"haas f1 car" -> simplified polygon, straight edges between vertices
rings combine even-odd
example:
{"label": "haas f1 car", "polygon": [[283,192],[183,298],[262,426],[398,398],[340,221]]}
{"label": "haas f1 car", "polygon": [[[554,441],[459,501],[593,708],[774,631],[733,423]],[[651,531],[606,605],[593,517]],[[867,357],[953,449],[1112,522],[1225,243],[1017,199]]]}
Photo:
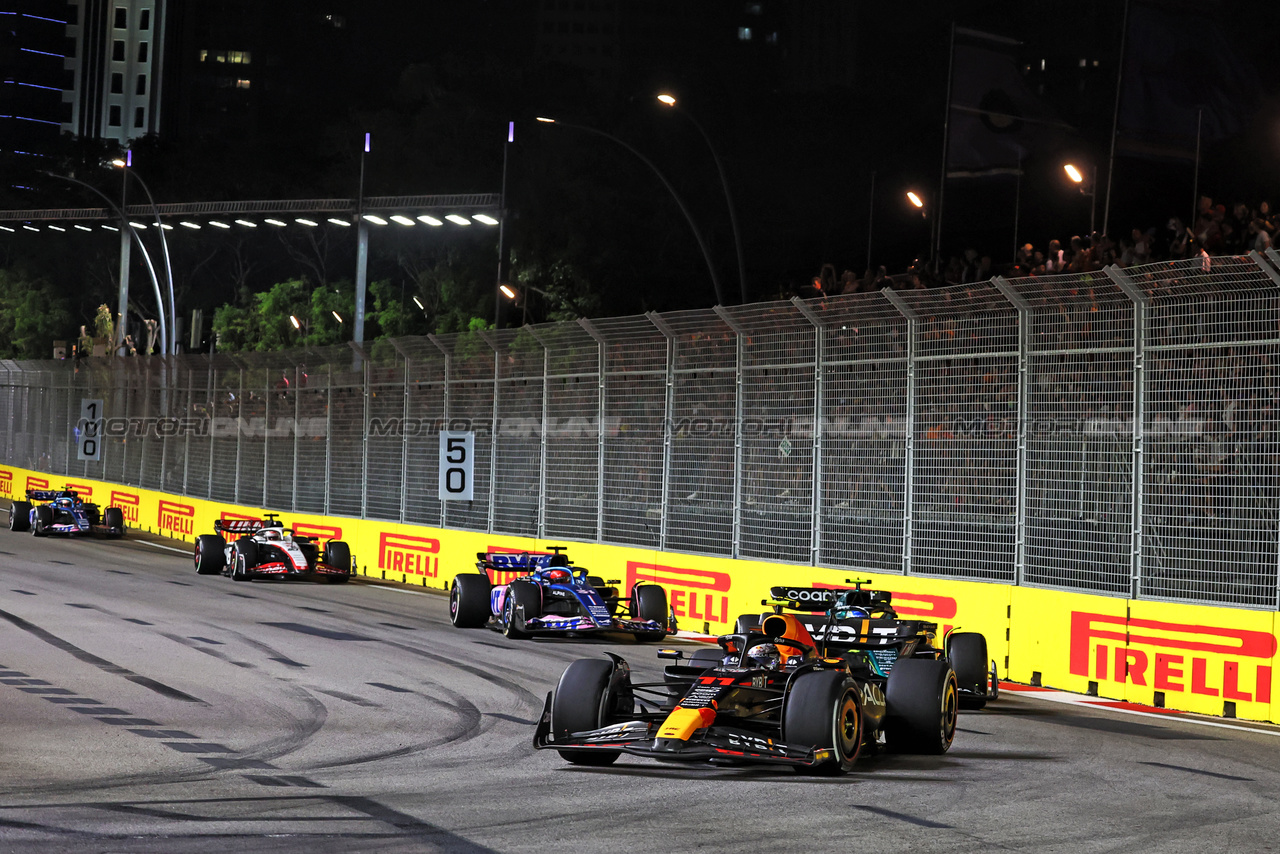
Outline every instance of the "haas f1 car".
{"label": "haas f1 car", "polygon": [[[215,521],[215,534],[198,536],[195,543],[194,558],[196,573],[203,575],[222,573],[238,581],[257,579],[279,579],[326,580],[332,583],[344,583],[351,577],[352,561],[348,543],[334,539],[323,543],[309,537],[295,534],[292,529],[284,527],[275,514],[264,514],[264,520],[234,519]],[[229,543],[226,534],[234,538]]]}
{"label": "haas f1 car", "polygon": [[[686,661],[681,650],[660,650],[659,657],[677,661],[665,668],[663,682],[635,683],[626,660],[607,652],[609,660],[585,659],[571,663],[547,698],[534,738],[535,748],[556,750],[571,764],[609,765],[623,752],[669,762],[724,764],[776,764],[815,774],[837,774],[850,770],[864,750],[943,754],[952,746],[964,679],[973,693],[981,686],[986,701],[985,640],[978,633],[949,634],[949,652],[934,645],[935,624],[898,618],[890,605],[890,593],[864,590],[858,581],[854,590],[772,587],[774,611],[719,639],[719,648],[699,649]],[[805,619],[785,610],[809,611]]]}
{"label": "haas f1 car", "polygon": [[74,490],[66,488],[62,490],[27,490],[26,499],[11,502],[9,525],[11,530],[20,532],[30,530],[35,536],[58,535],[95,535],[121,538],[125,534],[124,511],[118,507],[109,507],[103,510],[96,504],[84,502]]}
{"label": "haas f1 car", "polygon": [[[488,626],[514,639],[542,635],[586,635],[606,633],[630,633],[639,641],[660,641],[676,629],[675,617],[668,607],[665,589],[656,584],[639,582],[632,587],[629,597],[620,597],[616,580],[606,581],[570,564],[562,546],[552,546],[550,554],[478,552],[475,573],[460,573],[453,581],[450,594],[450,614],[453,625],[462,629]],[[517,577],[503,584],[494,581],[513,574]]]}

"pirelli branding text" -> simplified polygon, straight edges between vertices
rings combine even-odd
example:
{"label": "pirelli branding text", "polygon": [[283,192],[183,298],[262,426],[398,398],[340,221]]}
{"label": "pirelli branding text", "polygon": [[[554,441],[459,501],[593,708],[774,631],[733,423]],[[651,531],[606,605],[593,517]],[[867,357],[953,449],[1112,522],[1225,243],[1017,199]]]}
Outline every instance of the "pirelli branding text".
{"label": "pirelli branding text", "polygon": [[627,563],[626,584],[629,591],[637,581],[650,581],[661,585],[666,589],[669,603],[678,618],[729,624],[729,593],[731,586],[731,577],[727,572],[676,567],[630,561]]}
{"label": "pirelli branding text", "polygon": [[382,532],[379,536],[378,567],[384,571],[429,577],[438,577],[439,569],[439,554],[441,547],[439,539],[414,536],[396,533]]}
{"label": "pirelli branding text", "polygon": [[139,512],[140,498],[138,494],[124,491],[112,490],[110,494],[109,506],[115,506],[120,508],[127,524],[135,526],[139,524]]}
{"label": "pirelli branding text", "polygon": [[193,506],[161,499],[158,503],[158,514],[157,525],[160,533],[166,533],[180,537],[193,535],[195,510]]}
{"label": "pirelli branding text", "polygon": [[0,469],[0,495],[11,498],[13,497],[13,471],[5,469]]}
{"label": "pirelli branding text", "polygon": [[1273,634],[1254,630],[1164,622],[1085,612],[1071,612],[1070,673],[1091,679],[1127,683],[1160,691],[1218,697],[1226,701],[1270,703],[1272,690],[1272,662],[1278,646]]}

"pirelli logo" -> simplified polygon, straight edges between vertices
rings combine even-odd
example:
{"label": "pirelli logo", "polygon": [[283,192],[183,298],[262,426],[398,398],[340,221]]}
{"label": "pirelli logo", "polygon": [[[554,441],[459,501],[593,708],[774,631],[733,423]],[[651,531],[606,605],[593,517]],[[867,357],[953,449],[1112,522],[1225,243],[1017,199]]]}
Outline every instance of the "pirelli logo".
{"label": "pirelli logo", "polygon": [[39,478],[32,476],[27,476],[26,481],[25,490],[45,490],[49,489],[49,481],[45,478]]}
{"label": "pirelli logo", "polygon": [[140,505],[140,496],[134,493],[112,490],[110,494],[109,506],[114,506],[120,508],[126,522],[135,526],[139,523]]}
{"label": "pirelli logo", "polygon": [[440,543],[438,539],[383,532],[379,536],[378,567],[382,570],[429,577],[438,577]]}
{"label": "pirelli logo", "polygon": [[13,494],[13,471],[5,469],[0,469],[0,494],[12,498]]}
{"label": "pirelli logo", "polygon": [[669,603],[677,617],[723,623],[729,623],[729,593],[732,581],[731,576],[725,572],[677,567],[629,561],[627,565],[626,582],[628,592],[637,581],[650,581],[661,585],[666,589]]}
{"label": "pirelli logo", "polygon": [[1272,662],[1277,649],[1276,637],[1270,633],[1252,630],[1136,619],[1086,612],[1071,612],[1070,673],[1091,679],[1127,683],[1165,692],[1187,693],[1236,701],[1271,702]]}
{"label": "pirelli logo", "polygon": [[161,499],[158,503],[157,528],[160,533],[167,533],[181,537],[192,535],[195,510],[193,506],[178,503]]}
{"label": "pirelli logo", "polygon": [[297,522],[292,526],[296,535],[323,540],[340,540],[342,536],[342,528],[338,526],[323,525],[301,522]]}
{"label": "pirelli logo", "polygon": [[92,502],[93,489],[91,486],[67,482],[66,488],[74,492],[83,500],[87,502]]}

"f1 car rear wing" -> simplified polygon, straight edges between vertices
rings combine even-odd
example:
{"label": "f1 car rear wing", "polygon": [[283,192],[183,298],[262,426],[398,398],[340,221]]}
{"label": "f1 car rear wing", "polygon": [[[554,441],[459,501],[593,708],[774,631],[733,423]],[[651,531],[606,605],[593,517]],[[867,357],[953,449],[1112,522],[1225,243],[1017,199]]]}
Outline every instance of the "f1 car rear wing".
{"label": "f1 car rear wing", "polygon": [[72,490],[63,489],[65,490],[27,490],[26,493],[27,498],[34,501],[53,501],[60,498],[70,498],[74,500],[79,498],[78,494]]}
{"label": "f1 car rear wing", "polygon": [[793,610],[815,612],[825,612],[838,604],[846,607],[878,610],[889,606],[893,595],[888,591],[863,590],[860,586],[850,589],[812,588],[780,586],[770,588],[770,595],[773,601],[763,604],[775,604]]}
{"label": "f1 car rear wing", "polygon": [[519,570],[527,570],[531,571],[548,568],[556,554],[493,552],[477,552],[477,567],[481,569],[492,569],[504,571]]}
{"label": "f1 car rear wing", "polygon": [[215,520],[214,527],[215,533],[253,534],[265,527],[264,522],[258,519],[250,519],[234,518],[236,519]]}

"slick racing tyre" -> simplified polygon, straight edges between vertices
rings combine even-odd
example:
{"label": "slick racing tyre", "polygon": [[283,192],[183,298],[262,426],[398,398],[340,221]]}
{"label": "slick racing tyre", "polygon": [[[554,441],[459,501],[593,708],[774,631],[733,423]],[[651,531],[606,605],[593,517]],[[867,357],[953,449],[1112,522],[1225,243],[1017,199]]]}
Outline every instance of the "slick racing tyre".
{"label": "slick racing tyre", "polygon": [[33,536],[46,536],[49,528],[53,523],[53,510],[47,505],[39,505],[35,507],[35,520],[33,530]]}
{"label": "slick racing tyre", "polygon": [[[565,738],[572,733],[598,729],[608,723],[608,710],[616,704],[609,695],[613,666],[609,661],[591,659],[573,661],[564,672],[553,694],[551,714],[551,730],[555,738]],[[613,764],[620,755],[620,751],[608,751],[563,749],[558,751],[563,759],[573,764],[593,766],[603,766]]]}
{"label": "slick racing tyre", "polygon": [[961,709],[981,710],[986,704],[988,687],[988,662],[985,638],[982,634],[974,632],[956,633],[949,635],[947,644],[949,656],[956,675],[958,686],[962,690],[959,699]]}
{"label": "slick racing tyre", "polygon": [[220,573],[225,567],[225,541],[220,535],[199,535],[196,539],[194,551],[194,563],[197,574],[208,575]]}
{"label": "slick racing tyre", "polygon": [[118,529],[114,536],[124,536],[125,522],[122,508],[116,507],[108,507],[105,511],[103,517],[103,522],[104,526],[114,531]]}
{"label": "slick racing tyre", "polygon": [[11,531],[22,532],[29,530],[30,526],[30,517],[31,503],[24,501],[14,501],[11,506],[9,520],[9,527]]}
{"label": "slick racing tyre", "polygon": [[464,573],[455,577],[450,590],[449,608],[451,623],[458,628],[478,628],[484,626],[490,615],[490,597],[492,588],[486,576]]}
{"label": "slick racing tyre", "polygon": [[[644,621],[653,620],[665,627],[669,616],[665,589],[658,584],[638,584],[632,587],[631,596],[632,613],[635,619]],[[662,641],[667,635],[663,633],[636,633],[636,640],[654,642]]]}
{"label": "slick racing tyre", "polygon": [[783,714],[782,739],[790,745],[832,750],[832,757],[819,765],[799,768],[803,774],[834,775],[852,770],[860,752],[864,735],[859,691],[855,682],[841,671],[820,671],[800,675],[794,681],[786,699]]}
{"label": "slick racing tyre", "polygon": [[325,553],[325,562],[331,566],[345,570],[345,574],[328,576],[328,582],[333,583],[344,583],[348,581],[352,570],[352,563],[349,545],[345,541],[335,541],[327,542]]}
{"label": "slick racing tyre", "polygon": [[894,665],[887,682],[885,732],[886,742],[891,750],[902,753],[943,754],[950,748],[955,734],[958,712],[958,695],[956,678],[949,662],[944,659],[900,659]]}
{"label": "slick racing tyre", "polygon": [[[503,611],[503,632],[506,637],[513,639],[524,639],[530,636],[524,629],[524,620],[541,616],[541,596],[537,587],[529,581],[515,580],[508,586]],[[523,608],[523,617],[520,615]]]}

